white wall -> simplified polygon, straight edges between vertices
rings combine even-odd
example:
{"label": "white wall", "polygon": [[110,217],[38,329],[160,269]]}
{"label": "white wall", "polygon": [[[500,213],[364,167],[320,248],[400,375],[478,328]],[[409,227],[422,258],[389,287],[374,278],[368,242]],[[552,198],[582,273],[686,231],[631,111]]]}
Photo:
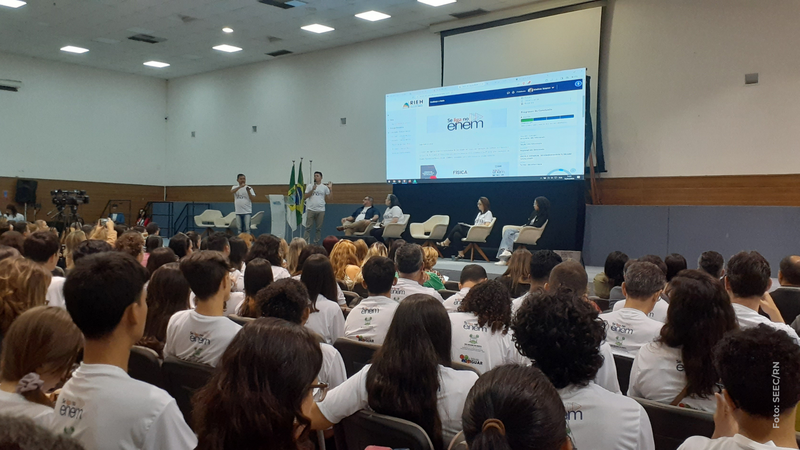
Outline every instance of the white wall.
{"label": "white wall", "polygon": [[[437,34],[423,31],[348,46],[172,80],[168,83],[168,132],[167,185],[235,184],[236,173],[244,172],[252,184],[288,184],[292,159],[305,158],[304,171],[306,180],[310,180],[308,160],[313,160],[313,169],[324,171],[325,179],[335,182],[385,182],[385,94],[434,87],[440,84],[440,40]],[[341,125],[339,118],[347,118],[347,125]],[[258,126],[258,133],[252,133],[252,125]]]}
{"label": "white wall", "polygon": [[[795,0],[772,0],[768,2],[753,0],[611,0],[604,28],[605,62],[602,66],[605,146],[609,177],[800,173],[800,154],[796,130],[800,119],[800,30],[800,3]],[[760,85],[744,86],[744,73],[760,72]]]}
{"label": "white wall", "polygon": [[163,164],[166,147],[166,82],[162,80],[0,53],[0,79],[23,80],[24,88],[17,93],[0,91],[0,176],[163,185]]}

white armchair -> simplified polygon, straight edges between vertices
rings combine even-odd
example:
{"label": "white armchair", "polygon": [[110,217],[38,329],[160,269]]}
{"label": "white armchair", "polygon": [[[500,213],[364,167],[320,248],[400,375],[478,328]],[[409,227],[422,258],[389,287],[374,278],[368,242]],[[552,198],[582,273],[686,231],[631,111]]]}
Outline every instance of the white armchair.
{"label": "white armchair", "polygon": [[533,227],[529,226],[521,227],[519,234],[516,239],[514,243],[521,245],[522,248],[526,248],[527,245],[536,245],[538,241],[541,237],[546,226],[548,222],[547,221],[540,227]]}
{"label": "white armchair", "polygon": [[411,216],[408,214],[404,214],[400,220],[396,223],[390,223],[384,226],[383,239],[400,239],[402,234],[406,229]]}
{"label": "white armchair", "polygon": [[208,209],[204,211],[199,215],[194,216],[195,223],[197,228],[212,228],[216,226],[216,220],[223,218],[221,211]]}
{"label": "white armchair", "polygon": [[257,230],[258,226],[259,226],[263,219],[264,213],[264,211],[260,211],[256,213],[251,217],[250,228],[252,230]]}
{"label": "white armchair", "polygon": [[447,233],[447,228],[449,225],[450,217],[446,215],[434,215],[426,221],[422,223],[412,223],[409,225],[412,238],[425,241],[423,246],[429,246],[435,248],[441,256],[441,253],[435,243],[435,242],[443,239]]}
{"label": "white armchair", "polygon": [[360,232],[354,232],[353,235],[356,236],[369,236],[371,232],[375,227],[378,223],[374,221],[371,221],[367,226],[364,231]]}
{"label": "white armchair", "polygon": [[227,229],[238,226],[236,222],[236,216],[235,212],[232,212],[226,216],[215,219],[215,228]]}
{"label": "white armchair", "polygon": [[489,259],[478,244],[485,243],[493,228],[496,222],[496,218],[493,218],[489,224],[483,225],[475,225],[470,228],[466,237],[461,239],[462,241],[469,244],[464,250],[465,255],[468,250],[470,253],[470,260],[474,262],[474,254],[476,250],[488,263]]}

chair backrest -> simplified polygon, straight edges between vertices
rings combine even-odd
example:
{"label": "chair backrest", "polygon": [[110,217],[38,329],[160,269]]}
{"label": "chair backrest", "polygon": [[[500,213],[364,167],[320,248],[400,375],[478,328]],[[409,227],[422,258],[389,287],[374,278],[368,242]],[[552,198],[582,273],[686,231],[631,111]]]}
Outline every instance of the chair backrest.
{"label": "chair backrest", "polygon": [[423,429],[418,425],[406,420],[380,414],[370,411],[362,410],[344,419],[334,427],[336,439],[337,448],[356,450],[363,450],[370,445],[383,446],[391,448],[402,448],[412,450],[433,450],[433,444]]}
{"label": "chair backrest", "polygon": [[446,300],[447,299],[453,295],[459,292],[460,291],[455,290],[443,289],[438,291],[442,298]]}
{"label": "chair backrest", "polygon": [[446,289],[449,290],[459,291],[459,282],[457,281],[446,281],[444,284]]}
{"label": "chair backrest", "polygon": [[403,214],[403,215],[398,222],[398,223],[403,224],[408,224],[408,223],[410,219],[410,214]]}
{"label": "chair backrest", "polygon": [[250,228],[253,229],[257,229],[258,225],[262,222],[264,214],[264,211],[260,211],[256,213],[251,217],[251,223]]}
{"label": "chair backrest", "polygon": [[530,245],[535,245],[541,237],[546,226],[547,222],[539,228],[526,226],[522,228],[520,232],[515,241],[515,243],[519,244]]}
{"label": "chair backrest", "polygon": [[195,217],[205,221],[213,222],[216,219],[223,217],[222,212],[218,210],[207,209],[199,215]]}
{"label": "chair backrest", "polygon": [[632,358],[615,354],[613,355],[617,373],[617,376],[621,392],[626,395],[628,390],[633,361],[633,358]]}
{"label": "chair backrest", "polygon": [[352,291],[359,295],[359,296],[363,298],[368,298],[369,294],[368,290],[360,283],[356,283],[354,286]]}
{"label": "chair backrest", "polygon": [[459,361],[451,361],[451,368],[462,371],[470,371],[475,373],[479,375],[480,377],[481,373],[478,369],[471,365],[463,363]]}
{"label": "chair backrest", "polygon": [[487,225],[475,226],[470,227],[467,236],[463,240],[467,242],[485,243],[487,238],[490,234],[496,222],[497,218],[493,218],[491,222]]}
{"label": "chair backrest", "polygon": [[352,291],[343,290],[343,295],[344,293],[346,303],[348,307],[352,307],[358,304],[357,301],[360,301],[361,297],[361,296],[356,293]]}
{"label": "chair backrest", "polygon": [[711,437],[714,431],[714,422],[712,413],[673,406],[639,398],[633,398],[643,406],[649,418],[652,428],[656,450],[676,450],[689,436],[700,436]]}
{"label": "chair backrest", "polygon": [[128,373],[132,378],[143,381],[163,389],[165,386],[161,368],[161,361],[157,352],[150,348],[139,346],[134,346],[131,348],[128,365]]}
{"label": "chair backrest", "polygon": [[406,230],[408,226],[408,222],[410,219],[410,214],[404,214],[402,218],[396,223],[392,224],[388,224],[384,227],[383,238],[395,239],[399,239]]}
{"label": "chair backrest", "polygon": [[601,311],[605,311],[609,309],[610,305],[610,301],[607,299],[603,299],[599,297],[594,296],[590,296],[589,299],[595,303],[600,309]]}
{"label": "chair backrest", "polygon": [[425,233],[429,233],[433,230],[435,226],[441,224],[448,225],[449,223],[450,217],[446,215],[434,215],[423,223]]}
{"label": "chair backrest", "polygon": [[227,316],[229,319],[242,326],[243,326],[250,322],[256,320],[253,318],[240,316],[236,314],[231,314]]}
{"label": "chair backrest", "polygon": [[338,350],[342,357],[348,378],[352,376],[369,364],[374,354],[381,345],[361,342],[346,338],[339,338],[334,343],[334,347]]}
{"label": "chair backrest", "polygon": [[167,356],[162,365],[166,391],[176,400],[178,406],[182,413],[187,424],[192,424],[192,407],[191,400],[195,392],[206,384],[213,374],[214,368],[210,366],[187,362],[171,356]]}
{"label": "chair backrest", "polygon": [[348,287],[345,281],[336,279],[338,280],[336,280],[339,287],[342,291],[348,290]]}

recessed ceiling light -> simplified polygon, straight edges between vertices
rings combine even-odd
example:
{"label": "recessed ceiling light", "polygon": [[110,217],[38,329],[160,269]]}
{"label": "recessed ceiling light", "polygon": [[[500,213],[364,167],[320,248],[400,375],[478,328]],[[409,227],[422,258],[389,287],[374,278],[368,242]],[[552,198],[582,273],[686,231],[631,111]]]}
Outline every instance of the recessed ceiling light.
{"label": "recessed ceiling light", "polygon": [[301,29],[312,32],[317,33],[322,33],[329,32],[334,30],[334,28],[319,24],[313,24],[301,27]]}
{"label": "recessed ceiling light", "polygon": [[13,8],[17,8],[23,6],[27,4],[25,1],[17,0],[0,0],[0,6],[3,6]]}
{"label": "recessed ceiling light", "polygon": [[456,2],[456,0],[418,0],[418,2],[437,7],[440,6]]}
{"label": "recessed ceiling light", "polygon": [[354,16],[356,17],[370,21],[377,21],[389,18],[392,16],[383,13],[372,10],[372,11],[363,12]]}
{"label": "recessed ceiling light", "polygon": [[224,45],[220,45],[213,47],[213,49],[225,52],[234,53],[232,52],[237,52],[242,50],[242,48],[237,47],[225,44]]}
{"label": "recessed ceiling light", "polygon": [[233,33],[234,31],[233,29],[229,27],[226,27],[222,29],[223,32],[228,33]]}
{"label": "recessed ceiling light", "polygon": [[150,61],[143,63],[146,66],[157,68],[163,68],[168,67],[171,65],[170,64],[162,62],[156,61]]}
{"label": "recessed ceiling light", "polygon": [[61,51],[79,54],[85,53],[89,51],[89,50],[84,48],[72,46],[65,46],[60,49]]}

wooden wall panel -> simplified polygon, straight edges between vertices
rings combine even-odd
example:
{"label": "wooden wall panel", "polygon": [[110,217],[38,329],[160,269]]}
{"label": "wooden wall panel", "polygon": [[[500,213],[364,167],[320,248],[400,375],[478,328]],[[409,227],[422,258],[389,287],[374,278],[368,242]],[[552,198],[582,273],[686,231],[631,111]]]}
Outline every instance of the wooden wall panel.
{"label": "wooden wall panel", "polygon": [[[337,204],[359,204],[366,194],[372,196],[377,204],[382,204],[386,196],[392,192],[392,186],[384,183],[375,183],[371,184],[333,184],[333,197],[330,203]],[[175,186],[167,187],[167,201],[175,201],[218,202],[232,202],[233,200],[230,190],[231,186]],[[251,185],[260,202],[267,202],[265,195],[274,194],[281,194],[285,195],[288,191],[288,185]]]}
{"label": "wooden wall panel", "polygon": [[[31,208],[28,209],[28,220],[51,220],[45,215],[56,207],[52,204],[50,192],[57,189],[66,190],[85,190],[89,196],[91,202],[79,206],[78,212],[87,222],[97,220],[109,200],[131,200],[131,214],[135,217],[139,208],[144,207],[148,201],[162,201],[164,194],[164,188],[160,186],[122,184],[39,179],[33,179],[38,181],[37,194],[37,203],[42,205],[41,210],[36,213],[35,218]],[[5,177],[0,177],[0,194],[7,192],[9,198],[0,197],[0,206],[5,214],[5,206],[10,203],[15,204],[15,199],[17,178]],[[127,207],[120,203],[120,211],[127,215]],[[20,212],[24,209],[20,207]]]}
{"label": "wooden wall panel", "polygon": [[637,178],[620,178],[598,179],[597,185],[601,204],[610,205],[697,205],[762,206],[800,206],[800,175],[750,175],[746,176],[669,177]]}

